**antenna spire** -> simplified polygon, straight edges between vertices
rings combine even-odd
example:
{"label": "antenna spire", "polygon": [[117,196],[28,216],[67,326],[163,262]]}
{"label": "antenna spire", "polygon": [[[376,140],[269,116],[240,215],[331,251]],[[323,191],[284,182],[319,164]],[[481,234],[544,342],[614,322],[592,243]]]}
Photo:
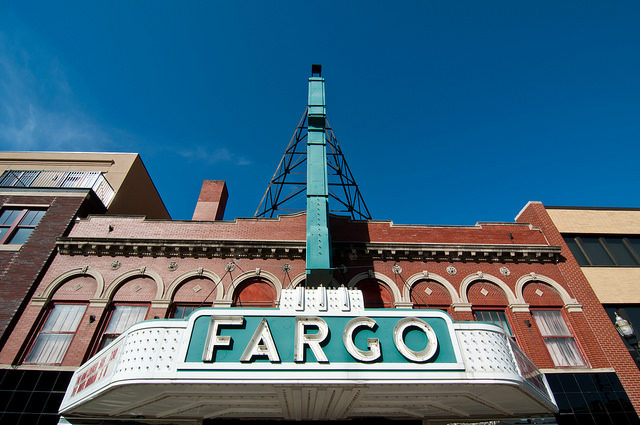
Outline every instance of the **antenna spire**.
{"label": "antenna spire", "polygon": [[[302,116],[255,212],[254,217],[273,217],[277,215],[305,211],[306,207],[305,194],[307,187],[306,165],[307,161],[307,151],[305,145],[308,135],[308,106]],[[350,216],[354,220],[371,220],[371,215],[348,164],[329,121],[325,119],[326,160],[329,207],[329,212],[334,214]],[[321,76],[321,65],[312,65],[311,74],[312,78]]]}

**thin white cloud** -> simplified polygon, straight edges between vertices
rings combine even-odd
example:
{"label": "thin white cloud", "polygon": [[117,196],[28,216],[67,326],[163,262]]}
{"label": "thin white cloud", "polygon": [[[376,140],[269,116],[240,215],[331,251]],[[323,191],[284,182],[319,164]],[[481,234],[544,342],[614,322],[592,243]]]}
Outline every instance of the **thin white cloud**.
{"label": "thin white cloud", "polygon": [[[55,57],[47,57],[42,54],[32,55],[23,43],[29,38],[23,35],[12,37],[0,32],[0,148],[4,150],[112,150],[117,147],[105,130],[104,130],[74,104],[72,90],[60,64]],[[31,41],[26,45],[36,45]],[[33,68],[37,68],[38,76]]]}
{"label": "thin white cloud", "polygon": [[[52,49],[20,23],[12,21],[10,26],[12,32],[0,31],[0,150],[83,151],[129,151],[140,143],[140,138],[119,129],[107,126],[80,107],[64,67]],[[251,164],[250,160],[233,152],[227,147],[210,148],[206,145],[182,144],[182,148],[176,152],[176,145],[168,146],[156,145],[148,149],[170,150],[188,160],[216,164],[225,163],[243,166]]]}
{"label": "thin white cloud", "polygon": [[252,161],[246,158],[241,156],[242,157],[238,157],[237,161],[237,165],[244,166],[253,164],[252,163]]}
{"label": "thin white cloud", "polygon": [[232,163],[236,165],[243,166],[249,165],[253,162],[242,156],[239,156],[230,151],[228,148],[224,147],[212,149],[201,146],[190,149],[183,149],[176,152],[184,158],[191,160],[197,160],[211,164],[220,163]]}

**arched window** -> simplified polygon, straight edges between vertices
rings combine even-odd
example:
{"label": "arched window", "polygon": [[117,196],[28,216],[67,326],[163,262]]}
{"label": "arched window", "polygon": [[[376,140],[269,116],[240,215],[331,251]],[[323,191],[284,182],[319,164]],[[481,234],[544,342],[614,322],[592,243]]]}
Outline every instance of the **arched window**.
{"label": "arched window", "polygon": [[414,309],[438,309],[448,311],[452,303],[451,296],[447,289],[444,286],[437,282],[432,280],[422,280],[417,282],[411,287],[410,298]]}
{"label": "arched window", "polygon": [[502,328],[508,336],[512,337],[514,336],[509,322],[507,308],[508,304],[508,300],[506,295],[502,289],[494,283],[483,280],[478,280],[468,287],[467,295],[468,299],[472,306],[473,313],[475,320],[494,323]]}
{"label": "arched window", "polygon": [[358,281],[355,288],[362,291],[363,299],[365,308],[393,308],[393,303],[394,301],[393,296],[387,287],[376,280],[377,279],[369,278]]}
{"label": "arched window", "polygon": [[244,281],[236,287],[233,296],[232,306],[237,307],[261,307],[266,308],[271,307],[275,307],[275,302],[276,294],[273,286],[264,279],[255,277]]}
{"label": "arched window", "polygon": [[93,296],[96,290],[97,282],[92,276],[85,276],[75,275],[70,278],[60,285],[52,296],[49,307],[46,311],[46,319],[23,363],[44,364],[61,364],[65,356],[87,308],[87,300]]}
{"label": "arched window", "polygon": [[128,280],[118,288],[113,297],[111,307],[108,313],[106,323],[98,346],[98,350],[103,348],[115,339],[129,327],[145,319],[147,315],[151,301],[154,297],[158,286],[152,278],[144,276],[137,276]]}
{"label": "arched window", "polygon": [[186,318],[194,311],[199,308],[206,307],[211,307],[215,296],[216,285],[211,279],[200,277],[194,277],[183,282],[176,292],[173,298],[173,306],[169,314],[170,318]]}

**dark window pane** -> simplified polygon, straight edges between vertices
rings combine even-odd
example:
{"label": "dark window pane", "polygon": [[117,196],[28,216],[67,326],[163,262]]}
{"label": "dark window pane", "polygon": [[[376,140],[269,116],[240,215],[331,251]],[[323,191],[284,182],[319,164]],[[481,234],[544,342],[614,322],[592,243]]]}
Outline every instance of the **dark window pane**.
{"label": "dark window pane", "polygon": [[0,391],[0,414],[5,411],[7,406],[9,403],[13,393],[13,391]]}
{"label": "dark window pane", "polygon": [[[636,337],[638,336],[638,327],[640,324],[640,306],[634,305],[606,305],[605,310],[614,325],[616,320],[615,313],[616,313],[623,319],[627,320],[634,328]],[[636,342],[635,338],[625,338],[621,337],[622,342],[623,341],[631,356],[640,368],[640,353],[635,346]]]}
{"label": "dark window pane", "polygon": [[605,242],[607,247],[609,251],[613,256],[615,260],[618,265],[638,265],[638,263],[633,257],[627,248],[624,244],[621,238],[605,238]]}
{"label": "dark window pane", "polygon": [[508,334],[506,335],[512,336],[512,332],[505,314],[504,311],[498,310],[475,310],[474,313],[475,319],[479,321],[484,321],[493,323],[501,327]]}
{"label": "dark window pane", "polygon": [[49,394],[45,393],[32,392],[30,398],[25,407],[25,412],[34,413],[41,413],[44,405],[43,402]]}
{"label": "dark window pane", "polygon": [[[58,391],[65,392],[70,382],[73,372],[58,372],[59,374],[54,389],[54,391]],[[61,394],[61,398],[63,395],[65,394]]]}
{"label": "dark window pane", "polygon": [[32,425],[37,424],[39,418],[39,414],[34,414],[24,413],[16,424],[17,425]]}
{"label": "dark window pane", "polygon": [[579,265],[583,266],[585,265],[589,265],[588,261],[578,246],[574,238],[572,237],[566,237],[565,241],[569,247],[572,253]]}
{"label": "dark window pane", "polygon": [[604,249],[599,240],[599,238],[591,237],[580,237],[579,240],[587,255],[591,261],[592,265],[599,265],[603,266],[610,265],[615,265]]}
{"label": "dark window pane", "polygon": [[25,371],[20,381],[17,386],[17,390],[26,390],[30,391],[34,389],[39,378],[40,372],[38,371]]}
{"label": "dark window pane", "polygon": [[172,318],[182,318],[184,317],[184,313],[185,307],[183,306],[176,306],[176,307],[172,315]]}
{"label": "dark window pane", "polygon": [[2,211],[0,215],[0,225],[11,225],[22,211],[23,210],[11,209],[7,209]]}
{"label": "dark window pane", "polygon": [[636,254],[636,255],[640,256],[640,238],[634,237],[629,237],[631,238],[627,238],[627,240]]}
{"label": "dark window pane", "polygon": [[57,377],[57,372],[43,371],[42,372],[41,376],[35,388],[36,391],[43,391],[47,392],[52,390],[54,386],[55,380]]}
{"label": "dark window pane", "polygon": [[105,335],[100,346],[100,350],[107,346],[109,344],[116,339],[119,335]]}
{"label": "dark window pane", "polygon": [[594,419],[596,424],[601,425],[614,425],[614,424],[609,417],[606,412],[594,411],[592,409],[592,415]]}
{"label": "dark window pane", "polygon": [[584,425],[598,425],[593,418],[591,414],[587,413],[582,413],[580,414],[576,414],[575,417],[577,424]]}
{"label": "dark window pane", "polygon": [[613,412],[609,412],[611,419],[616,425],[625,424],[625,425],[629,423],[627,418],[624,412],[620,411],[617,411]]}
{"label": "dark window pane", "polygon": [[586,373],[576,374],[575,376],[579,386],[582,392],[586,393],[591,392],[596,392],[597,390],[592,374]]}
{"label": "dark window pane", "polygon": [[49,397],[44,404],[43,408],[43,412],[50,413],[57,413],[63,398],[63,394],[57,393],[52,393]]}
{"label": "dark window pane", "polygon": [[35,226],[37,225],[44,214],[44,210],[32,210],[28,211],[24,218],[21,220],[20,225],[29,226]]}
{"label": "dark window pane", "polygon": [[571,407],[564,393],[555,393],[554,391],[554,396],[559,409],[559,413],[571,413],[572,411]]}
{"label": "dark window pane", "polygon": [[25,243],[34,229],[32,228],[19,228],[15,233],[10,239],[8,242],[10,244],[21,244]]}
{"label": "dark window pane", "polygon": [[38,425],[58,425],[59,421],[59,417],[56,413],[56,415],[51,414],[53,415],[41,415],[39,421],[38,420]]}
{"label": "dark window pane", "polygon": [[171,317],[174,318],[185,318],[189,316],[192,312],[199,308],[200,307],[195,305],[191,306],[180,305],[176,306],[174,311]]}
{"label": "dark window pane", "polygon": [[0,240],[5,235],[9,228],[7,227],[0,227]]}
{"label": "dark window pane", "polygon": [[19,413],[11,414],[13,413],[6,413],[2,418],[2,422],[8,424],[16,424],[19,422],[21,414]]}
{"label": "dark window pane", "polygon": [[24,411],[24,409],[32,393],[21,391],[15,391],[13,397],[10,403],[7,407],[7,411],[19,413]]}

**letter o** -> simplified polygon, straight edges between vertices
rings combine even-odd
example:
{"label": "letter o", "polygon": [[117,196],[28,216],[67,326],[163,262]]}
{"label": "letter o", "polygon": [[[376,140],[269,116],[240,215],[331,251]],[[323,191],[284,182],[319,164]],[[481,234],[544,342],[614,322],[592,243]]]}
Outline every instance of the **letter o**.
{"label": "letter o", "polygon": [[[438,346],[436,335],[432,327],[424,321],[418,318],[413,317],[410,317],[399,320],[395,327],[393,332],[395,345],[399,352],[407,359],[411,361],[420,363],[425,362],[432,358],[436,353]],[[427,338],[427,342],[426,346],[423,350],[417,351],[411,349],[404,343],[404,330],[410,327],[415,327],[424,332]]]}

